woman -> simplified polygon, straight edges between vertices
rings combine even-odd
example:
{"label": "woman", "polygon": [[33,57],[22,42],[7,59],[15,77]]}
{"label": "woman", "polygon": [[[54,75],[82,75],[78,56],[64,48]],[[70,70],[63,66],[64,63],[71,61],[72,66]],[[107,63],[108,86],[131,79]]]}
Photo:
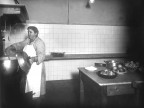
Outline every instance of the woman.
{"label": "woman", "polygon": [[44,63],[45,57],[45,45],[43,41],[38,37],[38,34],[39,32],[37,28],[33,26],[30,26],[27,28],[28,32],[28,36],[24,41],[12,44],[12,45],[5,49],[5,53],[8,55],[13,54],[10,52],[23,51],[31,58],[29,60],[31,64],[31,67],[27,75],[26,75],[25,92],[25,93],[29,93],[32,92],[32,98],[35,99],[39,98],[40,97],[45,95],[46,91],[46,76]]}

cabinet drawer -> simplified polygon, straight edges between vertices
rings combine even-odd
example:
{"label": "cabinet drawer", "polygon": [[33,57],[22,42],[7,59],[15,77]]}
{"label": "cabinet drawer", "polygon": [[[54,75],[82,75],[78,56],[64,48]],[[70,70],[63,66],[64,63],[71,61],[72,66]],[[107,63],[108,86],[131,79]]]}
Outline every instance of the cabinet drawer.
{"label": "cabinet drawer", "polygon": [[135,92],[135,90],[136,89],[132,88],[131,84],[122,84],[120,85],[111,85],[106,87],[106,92],[107,96],[119,95],[126,94],[134,94]]}

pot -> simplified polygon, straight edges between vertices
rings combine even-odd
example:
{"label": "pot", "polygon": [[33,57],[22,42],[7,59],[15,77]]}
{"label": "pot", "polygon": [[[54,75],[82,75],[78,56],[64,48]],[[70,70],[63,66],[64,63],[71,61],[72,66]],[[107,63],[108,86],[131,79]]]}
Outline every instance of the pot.
{"label": "pot", "polygon": [[112,71],[113,67],[117,66],[117,61],[113,60],[109,60],[107,61],[103,61],[106,63],[106,67],[107,69],[111,69]]}
{"label": "pot", "polygon": [[4,57],[0,57],[0,72],[2,72],[2,74],[7,75],[11,75],[15,74],[18,70],[19,69],[19,65],[16,57],[10,56],[2,56]]}
{"label": "pot", "polygon": [[0,57],[0,72],[1,72],[5,75],[11,75],[17,72],[20,67],[26,74],[27,74],[30,68],[31,68],[31,64],[30,64],[28,55],[24,52],[16,52],[15,57],[14,55],[12,56],[13,55],[10,56],[6,55],[2,57]]}

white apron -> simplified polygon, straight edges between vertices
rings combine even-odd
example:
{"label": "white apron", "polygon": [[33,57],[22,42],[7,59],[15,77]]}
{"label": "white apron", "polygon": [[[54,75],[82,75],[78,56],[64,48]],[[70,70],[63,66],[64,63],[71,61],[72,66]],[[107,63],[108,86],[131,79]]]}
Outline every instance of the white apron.
{"label": "white apron", "polygon": [[[25,93],[30,92],[32,91],[33,95],[33,98],[40,97],[41,83],[41,78],[42,68],[42,64],[41,62],[38,66],[35,61],[31,66],[31,67],[27,75],[26,84],[25,89]],[[23,50],[23,51],[27,53],[27,55],[31,57],[35,57],[36,56],[36,52],[33,46],[34,45],[26,45]]]}

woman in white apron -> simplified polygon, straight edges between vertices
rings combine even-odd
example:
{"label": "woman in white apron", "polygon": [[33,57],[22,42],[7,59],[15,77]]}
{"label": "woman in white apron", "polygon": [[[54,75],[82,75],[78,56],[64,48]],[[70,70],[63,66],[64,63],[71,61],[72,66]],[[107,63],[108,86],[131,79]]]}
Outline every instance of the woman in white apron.
{"label": "woman in white apron", "polygon": [[[25,89],[25,93],[30,92],[32,91],[33,95],[33,99],[34,98],[40,97],[40,92],[41,82],[42,68],[42,64],[41,62],[38,66],[35,61],[34,63],[32,63],[31,67],[27,75],[26,84]],[[31,57],[35,57],[36,56],[36,52],[33,46],[34,45],[27,45],[25,46],[23,51],[27,53],[27,55]]]}
{"label": "woman in white apron", "polygon": [[28,38],[25,40],[24,41],[12,44],[10,47],[6,48],[5,52],[7,53],[11,50],[15,49],[17,51],[22,51],[26,52],[29,57],[30,57],[31,67],[27,75],[26,76],[25,93],[33,92],[31,93],[33,94],[32,96],[33,100],[35,98],[39,98],[40,96],[45,95],[46,91],[46,76],[44,62],[43,62],[45,58],[45,45],[43,41],[38,37],[38,30],[37,28],[33,26],[30,26],[27,28],[28,32]]}

